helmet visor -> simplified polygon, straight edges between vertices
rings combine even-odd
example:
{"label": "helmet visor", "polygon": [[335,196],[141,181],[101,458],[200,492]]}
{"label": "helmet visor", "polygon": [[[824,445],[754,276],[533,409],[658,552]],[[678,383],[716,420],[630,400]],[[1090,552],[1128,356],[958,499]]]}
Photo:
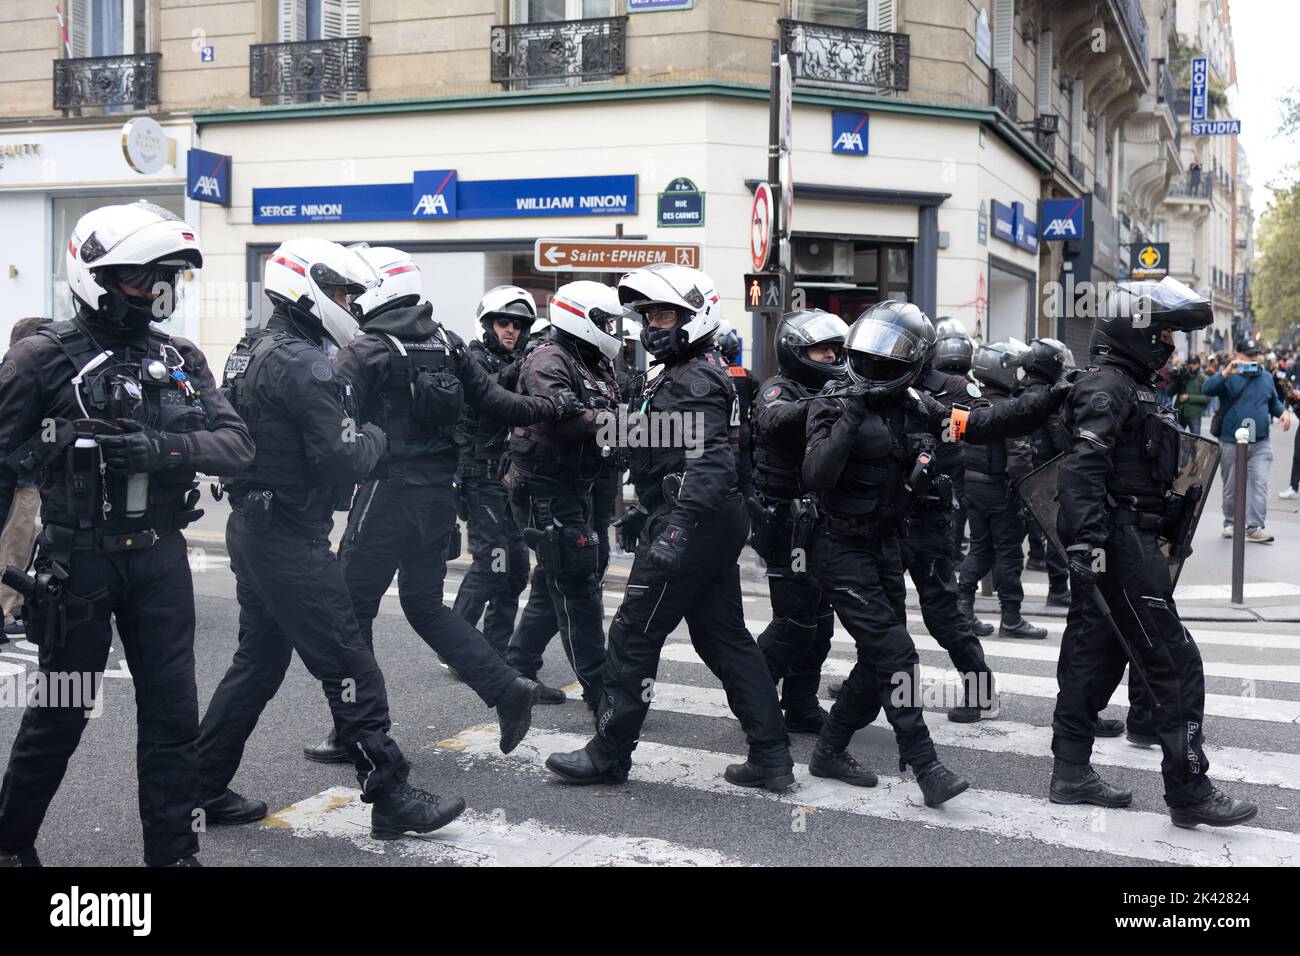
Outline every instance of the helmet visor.
{"label": "helmet visor", "polygon": [[918,362],[922,357],[922,346],[920,340],[913,334],[895,324],[871,318],[861,318],[852,326],[846,339],[845,346],[851,360],[856,353],[874,358],[909,363]]}
{"label": "helmet visor", "polygon": [[849,330],[847,325],[836,316],[829,314],[822,314],[813,317],[792,331],[798,345],[807,346],[822,344],[842,346]]}

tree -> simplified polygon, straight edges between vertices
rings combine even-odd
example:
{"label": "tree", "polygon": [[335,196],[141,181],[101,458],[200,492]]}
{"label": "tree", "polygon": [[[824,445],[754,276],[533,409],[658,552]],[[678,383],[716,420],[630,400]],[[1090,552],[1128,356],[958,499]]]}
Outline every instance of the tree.
{"label": "tree", "polygon": [[[1290,338],[1290,328],[1300,321],[1300,163],[1283,171],[1281,181],[1268,184],[1273,194],[1259,222],[1256,243],[1257,252],[1253,297],[1253,304],[1260,328],[1268,338]],[[1283,116],[1276,135],[1289,140],[1300,138],[1300,88],[1294,88],[1282,97],[1279,104]]]}

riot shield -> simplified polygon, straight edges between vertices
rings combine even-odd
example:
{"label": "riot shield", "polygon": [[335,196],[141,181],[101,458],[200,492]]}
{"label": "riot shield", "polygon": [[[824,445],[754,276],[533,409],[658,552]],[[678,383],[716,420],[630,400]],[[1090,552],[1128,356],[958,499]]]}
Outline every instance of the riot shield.
{"label": "riot shield", "polygon": [[[1168,561],[1172,587],[1176,587],[1185,560],[1191,553],[1191,543],[1218,468],[1220,457],[1219,442],[1189,433],[1179,435],[1180,473],[1173,483],[1172,489],[1177,498],[1180,513],[1170,515],[1166,530],[1159,537],[1159,544]],[[1059,455],[1017,482],[1018,493],[1043,530],[1047,541],[1064,556],[1064,547],[1057,533],[1058,491],[1059,470],[1065,455]]]}

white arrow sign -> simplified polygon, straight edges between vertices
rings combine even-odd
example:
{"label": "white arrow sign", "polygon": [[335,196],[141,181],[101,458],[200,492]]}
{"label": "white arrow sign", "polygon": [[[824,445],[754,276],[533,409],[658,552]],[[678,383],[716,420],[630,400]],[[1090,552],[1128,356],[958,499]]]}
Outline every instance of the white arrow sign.
{"label": "white arrow sign", "polygon": [[568,254],[554,247],[546,248],[545,257],[549,263],[553,265],[559,261],[567,258]]}

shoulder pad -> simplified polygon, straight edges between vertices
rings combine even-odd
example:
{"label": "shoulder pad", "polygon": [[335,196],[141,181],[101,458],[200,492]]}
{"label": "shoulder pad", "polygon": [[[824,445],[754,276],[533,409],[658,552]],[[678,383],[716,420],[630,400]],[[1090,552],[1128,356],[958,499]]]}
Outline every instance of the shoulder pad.
{"label": "shoulder pad", "polygon": [[47,324],[38,329],[38,333],[62,340],[77,335],[84,335],[82,329],[72,320],[58,320]]}

